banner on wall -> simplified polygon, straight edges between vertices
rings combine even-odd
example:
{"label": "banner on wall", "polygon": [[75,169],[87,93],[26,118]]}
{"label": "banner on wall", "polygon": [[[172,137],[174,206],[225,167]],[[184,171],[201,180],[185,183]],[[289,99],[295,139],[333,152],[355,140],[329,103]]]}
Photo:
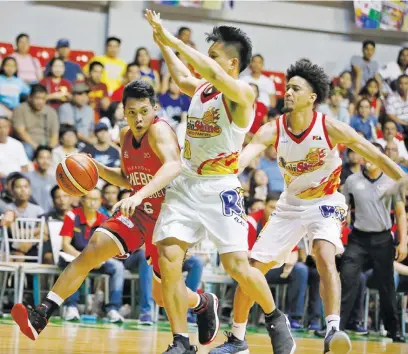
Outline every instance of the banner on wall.
{"label": "banner on wall", "polygon": [[154,0],[155,3],[163,5],[179,7],[189,7],[205,9],[210,10],[218,10],[222,9],[224,2],[223,0]]}
{"label": "banner on wall", "polygon": [[364,29],[378,29],[401,32],[408,32],[408,0],[380,1],[366,1],[354,0],[355,20],[357,27]]}

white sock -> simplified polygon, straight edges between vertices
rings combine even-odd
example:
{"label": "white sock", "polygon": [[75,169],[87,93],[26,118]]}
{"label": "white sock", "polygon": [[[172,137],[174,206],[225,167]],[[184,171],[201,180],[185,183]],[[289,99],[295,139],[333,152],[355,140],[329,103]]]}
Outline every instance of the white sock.
{"label": "white sock", "polygon": [[339,330],[340,320],[340,316],[336,315],[330,315],[326,317],[326,326],[327,324],[326,336],[334,327],[337,331]]}
{"label": "white sock", "polygon": [[236,323],[234,320],[232,327],[232,332],[234,336],[240,340],[244,340],[245,339],[245,335],[246,329],[247,321],[243,323]]}
{"label": "white sock", "polygon": [[58,305],[59,306],[61,306],[64,301],[60,296],[55,293],[51,291],[47,294],[46,298],[52,301]]}
{"label": "white sock", "polygon": [[177,333],[177,334],[182,336],[186,338],[189,338],[189,334],[187,333]]}
{"label": "white sock", "polygon": [[201,300],[201,299],[200,295],[196,293],[195,296],[196,294],[197,300],[197,301],[194,307],[195,310],[200,304]]}

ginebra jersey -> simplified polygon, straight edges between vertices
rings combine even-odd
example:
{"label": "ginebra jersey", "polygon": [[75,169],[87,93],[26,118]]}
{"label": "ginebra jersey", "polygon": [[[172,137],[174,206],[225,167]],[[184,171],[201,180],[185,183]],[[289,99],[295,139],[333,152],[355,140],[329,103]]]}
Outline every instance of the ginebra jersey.
{"label": "ginebra jersey", "polygon": [[206,82],[198,88],[192,98],[188,113],[187,122],[187,126],[184,149],[182,160],[182,173],[190,176],[217,177],[228,175],[233,175],[238,173],[238,156],[241,151],[245,136],[252,124],[254,116],[254,112],[251,121],[247,128],[240,128],[233,122],[232,117],[223,94],[215,91],[213,85]]}
{"label": "ginebra jersey", "polygon": [[340,182],[340,176],[342,165],[342,161],[339,156],[337,149],[331,144],[325,124],[326,117],[321,113],[314,111],[313,119],[307,130],[301,136],[295,136],[288,128],[287,115],[282,115],[277,121],[277,138],[275,143],[275,147],[278,157],[278,165],[285,182],[285,190],[283,196],[289,204],[295,204],[299,205],[319,202],[326,197],[333,195],[338,189]]}
{"label": "ginebra jersey", "polygon": [[[149,144],[148,137],[148,131],[143,137],[139,145],[134,138],[132,131],[129,129],[124,137],[123,145],[121,149],[121,156],[124,167],[124,172],[128,180],[132,187],[132,194],[137,192],[149,183],[158,170],[162,167],[162,163]],[[143,201],[137,208],[143,211],[155,220],[157,218],[160,212],[161,206],[165,196],[165,189],[162,189],[153,195],[143,200]],[[161,120],[157,118],[151,124],[155,124]]]}

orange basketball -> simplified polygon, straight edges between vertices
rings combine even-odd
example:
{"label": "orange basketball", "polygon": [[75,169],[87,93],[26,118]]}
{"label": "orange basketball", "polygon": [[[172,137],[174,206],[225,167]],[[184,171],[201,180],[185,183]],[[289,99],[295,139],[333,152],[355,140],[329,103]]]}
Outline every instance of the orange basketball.
{"label": "orange basketball", "polygon": [[94,189],[98,181],[99,176],[97,167],[96,166],[92,159],[82,154],[71,154],[64,158],[58,165],[56,171],[56,179],[59,187],[67,193],[73,196],[80,196],[85,195],[89,192]]}

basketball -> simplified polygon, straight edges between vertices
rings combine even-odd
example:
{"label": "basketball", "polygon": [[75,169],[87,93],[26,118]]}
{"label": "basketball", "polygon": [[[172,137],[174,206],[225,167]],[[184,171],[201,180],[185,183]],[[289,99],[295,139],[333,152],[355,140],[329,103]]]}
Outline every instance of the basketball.
{"label": "basketball", "polygon": [[99,176],[97,167],[96,166],[92,159],[82,154],[73,154],[65,157],[58,165],[56,171],[56,179],[60,188],[70,195],[75,196],[81,196],[85,195],[90,191],[94,189],[98,181]]}

